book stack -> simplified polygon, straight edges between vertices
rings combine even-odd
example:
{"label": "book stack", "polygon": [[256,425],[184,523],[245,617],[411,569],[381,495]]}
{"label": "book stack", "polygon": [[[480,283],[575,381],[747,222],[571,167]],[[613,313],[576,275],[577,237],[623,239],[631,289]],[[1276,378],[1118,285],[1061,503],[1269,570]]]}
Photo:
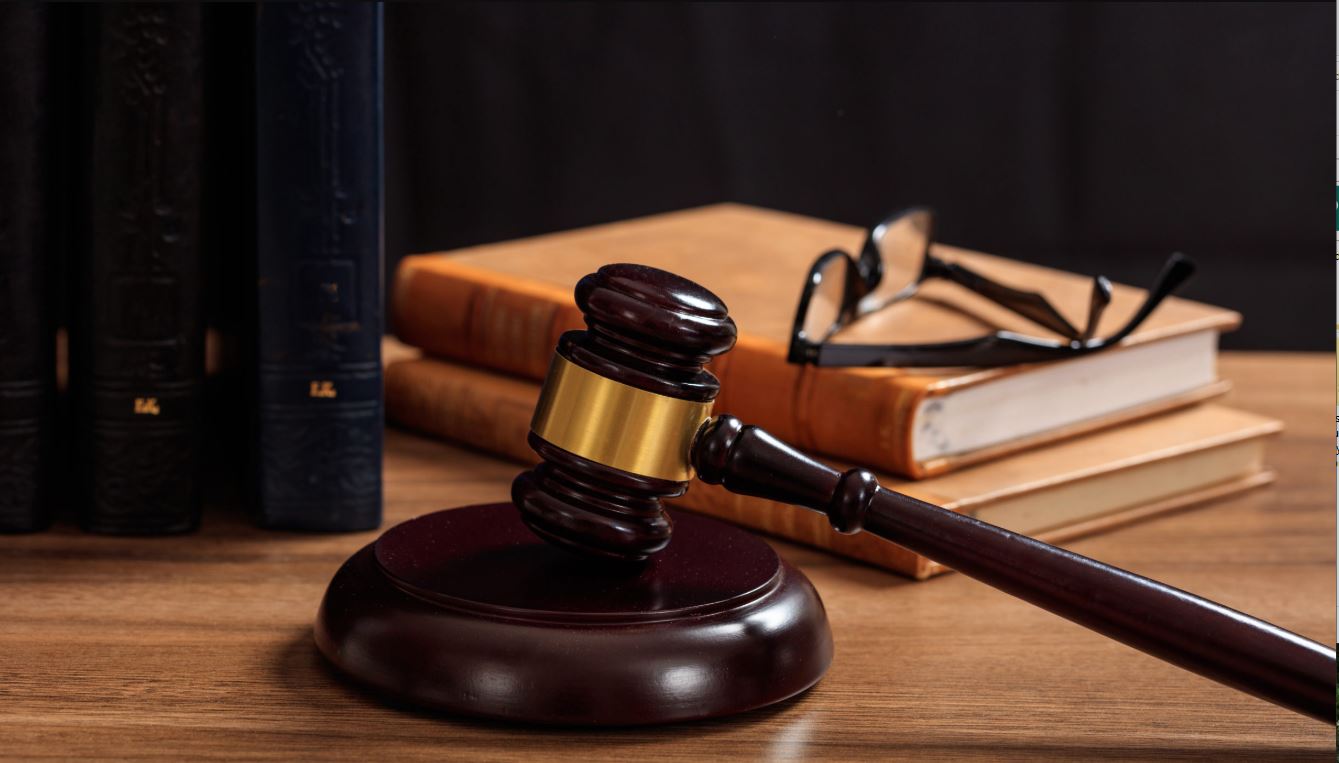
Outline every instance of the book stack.
{"label": "book stack", "polygon": [[[525,441],[531,416],[559,334],[583,326],[571,292],[578,278],[610,262],[637,262],[678,273],[708,287],[726,302],[740,331],[736,348],[709,366],[723,385],[714,412],[734,414],[838,467],[869,466],[889,488],[1055,543],[1232,494],[1269,482],[1273,473],[1264,465],[1264,440],[1281,428],[1278,422],[1211,402],[1229,387],[1216,373],[1217,337],[1239,325],[1240,316],[1228,310],[1171,297],[1117,349],[1063,361],[987,369],[820,368],[787,363],[786,356],[796,302],[807,271],[817,255],[835,247],[858,252],[863,229],[759,208],[726,204],[469,249],[407,257],[400,264],[390,297],[397,336],[422,355],[395,361],[385,371],[387,415],[407,427],[521,461],[535,461]],[[1027,321],[953,284],[929,282],[915,296],[862,319],[837,335],[834,342],[910,344],[964,338],[1001,330],[1038,333]],[[841,536],[819,515],[695,483],[675,504],[923,579],[941,570],[930,561],[869,535]],[[1027,285],[1076,318],[1086,314],[1092,278],[937,244],[936,253],[1006,284]],[[1098,336],[1123,323],[1143,299],[1142,290],[1116,284]]]}
{"label": "book stack", "polygon": [[[313,530],[364,530],[380,523],[382,273],[381,10],[378,4],[208,5],[189,3],[45,5],[19,2],[0,8],[0,104],[8,116],[0,126],[0,488],[0,531],[33,531],[50,524],[63,498],[88,532],[143,535],[188,532],[200,524],[207,466],[228,460],[222,482],[255,485],[243,498],[263,526]],[[68,374],[57,374],[56,333],[62,322],[68,329]],[[59,405],[58,376],[69,376],[65,405]],[[254,465],[231,460],[238,453],[257,453]]]}

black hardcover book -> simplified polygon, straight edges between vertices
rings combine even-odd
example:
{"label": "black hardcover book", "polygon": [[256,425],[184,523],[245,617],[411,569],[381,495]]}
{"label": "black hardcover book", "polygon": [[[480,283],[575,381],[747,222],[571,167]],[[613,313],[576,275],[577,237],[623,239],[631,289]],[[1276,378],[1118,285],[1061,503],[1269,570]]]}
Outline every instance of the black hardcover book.
{"label": "black hardcover book", "polygon": [[381,520],[382,384],[380,354],[382,331],[382,12],[379,4],[331,3],[261,4],[256,28],[258,280],[259,522],[266,527],[305,530],[346,531],[374,528]]}
{"label": "black hardcover book", "polygon": [[51,264],[46,225],[48,154],[44,139],[48,122],[45,110],[48,28],[45,7],[26,2],[0,5],[0,155],[0,533],[43,529],[51,517],[51,498],[46,476],[50,458],[54,408],[53,306],[48,285]]}
{"label": "black hardcover book", "polygon": [[202,13],[199,4],[115,4],[88,6],[86,22],[88,61],[86,69],[90,224],[83,251],[71,354],[72,389],[78,402],[74,423],[84,475],[83,526],[92,532],[150,534],[189,531],[197,526],[200,512],[199,447],[204,364],[204,326],[201,294],[200,221],[202,145]]}

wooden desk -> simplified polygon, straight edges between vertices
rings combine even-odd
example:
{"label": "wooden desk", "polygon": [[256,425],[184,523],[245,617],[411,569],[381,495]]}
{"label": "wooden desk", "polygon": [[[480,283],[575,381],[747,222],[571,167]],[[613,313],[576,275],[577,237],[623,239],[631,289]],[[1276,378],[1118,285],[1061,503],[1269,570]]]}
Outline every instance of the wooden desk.
{"label": "wooden desk", "polygon": [[[1297,759],[1333,760],[1335,730],[1181,672],[956,575],[918,584],[795,546],[775,544],[807,572],[825,599],[838,648],[832,671],[813,691],[782,706],[720,721],[612,731],[534,729],[439,717],[384,707],[331,675],[311,643],[311,622],[326,583],[343,559],[376,535],[309,536],[256,531],[241,517],[210,514],[201,534],[181,538],[124,539],[87,536],[64,524],[45,534],[0,538],[0,757],[220,757],[371,760],[457,757],[468,760],[789,758],[1033,759]],[[1231,403],[1284,419],[1288,429],[1270,448],[1279,483],[1245,496],[1072,544],[1073,549],[1208,596],[1326,643],[1335,637],[1335,473],[1330,458],[1335,359],[1328,355],[1228,354],[1221,370],[1238,384]],[[444,506],[504,499],[516,466],[393,430],[388,433],[386,515],[389,524]]]}

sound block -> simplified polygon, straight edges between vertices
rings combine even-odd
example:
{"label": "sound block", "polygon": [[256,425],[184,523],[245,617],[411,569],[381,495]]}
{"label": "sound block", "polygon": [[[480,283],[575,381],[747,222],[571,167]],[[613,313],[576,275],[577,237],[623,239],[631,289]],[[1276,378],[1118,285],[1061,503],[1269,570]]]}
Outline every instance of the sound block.
{"label": "sound block", "polygon": [[809,581],[761,540],[739,528],[692,514],[674,514],[675,532],[670,547],[643,564],[630,565],[585,559],[549,545],[528,530],[512,504],[491,504],[441,511],[399,524],[345,562],[328,587],[314,628],[317,647],[341,672],[393,700],[459,714],[540,724],[613,725],[650,724],[735,714],[783,700],[814,686],[830,664],[833,644],[822,603]]}

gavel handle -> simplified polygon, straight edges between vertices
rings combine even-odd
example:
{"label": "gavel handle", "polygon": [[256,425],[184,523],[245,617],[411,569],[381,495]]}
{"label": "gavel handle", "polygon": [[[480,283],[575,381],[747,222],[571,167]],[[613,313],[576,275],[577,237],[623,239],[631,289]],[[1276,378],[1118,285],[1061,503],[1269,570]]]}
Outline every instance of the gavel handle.
{"label": "gavel handle", "polygon": [[879,487],[873,474],[860,468],[840,473],[808,457],[756,427],[743,425],[732,416],[720,416],[705,425],[693,444],[691,458],[700,479],[738,493],[793,504],[826,513],[838,531],[851,533],[863,529],[1069,620],[1190,671],[1330,724],[1335,722],[1336,659],[1334,650],[1284,629],[1184,591],[1007,530]]}

